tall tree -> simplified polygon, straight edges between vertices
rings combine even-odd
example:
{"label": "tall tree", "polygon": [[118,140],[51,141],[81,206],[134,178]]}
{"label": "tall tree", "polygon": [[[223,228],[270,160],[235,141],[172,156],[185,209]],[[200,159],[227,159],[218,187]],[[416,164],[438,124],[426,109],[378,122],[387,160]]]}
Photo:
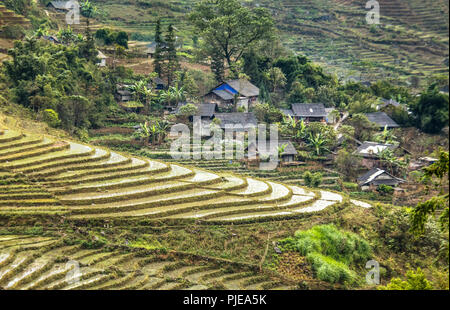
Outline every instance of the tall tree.
{"label": "tall tree", "polygon": [[449,120],[449,96],[439,92],[439,88],[435,85],[431,85],[426,92],[422,94],[417,102],[411,106],[411,110],[416,120],[417,127],[428,133],[439,133],[443,127],[447,125]]}
{"label": "tall tree", "polygon": [[218,52],[228,65],[226,69],[230,69],[234,75],[237,75],[236,63],[240,60],[244,52],[251,49],[254,44],[261,40],[270,38],[273,33],[273,27],[274,23],[270,14],[266,9],[260,8],[250,9],[244,6],[237,0],[203,0],[198,4],[190,15],[190,19],[199,31],[205,43],[204,47],[210,56],[214,52]]}
{"label": "tall tree", "polygon": [[161,27],[161,21],[162,20],[158,19],[156,24],[155,35],[155,42],[156,44],[154,58],[154,71],[160,76],[162,75],[162,71],[163,57],[162,52],[163,54],[163,43]]}
{"label": "tall tree", "polygon": [[165,63],[166,70],[166,74],[169,87],[173,84],[176,71],[179,69],[179,65],[176,48],[176,41],[175,30],[172,24],[170,24],[168,28],[168,32],[166,36],[167,51],[166,56],[166,65]]}
{"label": "tall tree", "polygon": [[225,71],[224,64],[224,60],[221,54],[214,50],[211,54],[211,69],[214,74],[215,78],[218,83],[222,83],[224,81]]}

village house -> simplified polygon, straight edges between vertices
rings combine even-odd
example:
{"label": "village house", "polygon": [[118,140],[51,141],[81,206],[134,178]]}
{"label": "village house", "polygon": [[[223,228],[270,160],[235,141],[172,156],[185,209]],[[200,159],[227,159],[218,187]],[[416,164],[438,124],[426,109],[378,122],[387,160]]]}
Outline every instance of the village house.
{"label": "village house", "polygon": [[246,80],[240,79],[236,80],[230,80],[223,83],[216,87],[204,96],[203,99],[205,103],[216,103],[220,109],[232,111],[236,103],[236,108],[244,107],[247,112],[258,100],[260,91],[258,87]]}
{"label": "village house", "polygon": [[[196,115],[190,117],[190,121],[192,122],[194,116],[197,116],[201,118],[201,120],[206,121],[210,121],[213,119],[216,112],[217,105],[215,104],[196,104],[198,111]],[[189,103],[186,102],[182,102],[184,103],[178,103],[177,107],[175,109],[172,113],[177,115],[181,107]]]}
{"label": "village house", "polygon": [[388,128],[386,129],[391,129],[401,127],[384,112],[375,112],[373,113],[366,113],[365,115],[368,119],[370,121],[377,124],[382,131],[386,126]]}
{"label": "village house", "polygon": [[408,168],[410,171],[422,169],[431,165],[437,162],[438,160],[437,158],[429,157],[421,157],[414,161],[411,161],[409,166]]}
{"label": "village house", "polygon": [[390,174],[384,170],[378,168],[374,168],[369,171],[363,175],[358,178],[358,184],[363,191],[370,190],[374,190],[380,185],[384,185],[391,186],[395,188],[400,184],[405,182],[405,181]]}
{"label": "village house", "polygon": [[298,120],[303,120],[306,122],[326,122],[328,115],[328,113],[325,108],[324,104],[311,104],[297,103],[292,105],[292,109],[282,109],[282,111],[286,116],[290,116]]}
{"label": "village house", "polygon": [[[152,59],[155,56],[157,43],[155,42],[150,43],[152,44],[147,45],[146,53],[148,58]],[[161,48],[163,52],[167,47],[167,45],[163,43],[161,43]]]}
{"label": "village house", "polygon": [[219,120],[220,127],[224,130],[227,128],[232,128],[234,132],[239,132],[246,131],[246,128],[254,126],[256,129],[257,125],[257,121],[256,116],[252,113],[244,113],[234,112],[232,113],[215,113],[213,117]]}
{"label": "village house", "polygon": [[115,96],[116,101],[121,102],[128,102],[132,100],[132,94],[130,90],[129,89],[131,85],[125,84],[117,84],[116,87],[117,90]]}
{"label": "village house", "polygon": [[104,55],[101,51],[98,51],[98,53],[97,57],[100,61],[96,64],[100,67],[106,67],[106,62],[108,57]]}
{"label": "village house", "polygon": [[377,111],[381,110],[381,109],[391,106],[398,108],[396,107],[402,107],[402,105],[398,102],[392,99],[384,99],[384,98],[380,100],[382,102],[376,106]]}
{"label": "village house", "polygon": [[398,149],[399,145],[389,144],[381,144],[383,143],[365,141],[360,145],[354,153],[356,155],[362,157],[362,162],[361,164],[369,169],[371,169],[379,165],[380,154],[387,149],[388,149],[394,152]]}
{"label": "village house", "polygon": [[69,11],[70,5],[70,1],[52,1],[47,4],[47,8],[60,12],[64,13]]}
{"label": "village house", "polygon": [[[297,157],[298,153],[295,147],[290,140],[278,140],[278,149],[284,148],[283,152],[279,155],[281,155],[280,161],[285,164],[291,164],[295,162]],[[251,143],[247,148],[247,152],[246,156],[247,160],[253,159],[251,163],[258,163],[260,159],[260,153],[257,144]],[[266,147],[269,147],[271,141],[267,141]]]}
{"label": "village house", "polygon": [[[155,87],[155,90],[158,91],[167,89],[167,84],[159,77],[154,77],[156,78],[152,78],[151,80]],[[146,87],[150,88],[153,88],[153,85],[149,85]]]}

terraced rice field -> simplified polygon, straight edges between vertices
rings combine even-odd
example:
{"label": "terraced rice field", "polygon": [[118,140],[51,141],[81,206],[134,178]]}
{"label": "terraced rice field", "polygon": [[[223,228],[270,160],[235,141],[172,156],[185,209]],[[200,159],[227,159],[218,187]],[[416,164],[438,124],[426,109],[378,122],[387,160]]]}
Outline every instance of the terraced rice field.
{"label": "terraced rice field", "polygon": [[[289,185],[270,180],[266,180],[224,172],[215,172],[155,160],[131,157],[106,150],[68,141],[56,141],[51,138],[28,135],[5,129],[0,132],[0,176],[3,185],[0,185],[0,214],[9,214],[32,215],[39,214],[48,215],[57,214],[78,220],[117,218],[143,218],[151,220],[175,219],[227,224],[254,221],[281,219],[302,216],[323,211],[342,208],[351,203],[348,197],[323,189],[319,191],[302,188],[298,185]],[[362,205],[358,202],[352,203],[356,205]]]}
{"label": "terraced rice field", "polygon": [[229,268],[229,264],[225,261],[193,257],[187,254],[165,254],[138,249],[120,247],[108,251],[100,249],[84,249],[78,245],[66,244],[60,240],[50,237],[38,237],[19,235],[0,235],[0,288],[19,290],[84,290],[88,289],[97,290],[115,289],[128,290],[159,290],[178,289],[195,290],[218,289],[257,289],[293,289],[293,284],[273,274],[260,272],[251,266],[235,264],[234,268]]}

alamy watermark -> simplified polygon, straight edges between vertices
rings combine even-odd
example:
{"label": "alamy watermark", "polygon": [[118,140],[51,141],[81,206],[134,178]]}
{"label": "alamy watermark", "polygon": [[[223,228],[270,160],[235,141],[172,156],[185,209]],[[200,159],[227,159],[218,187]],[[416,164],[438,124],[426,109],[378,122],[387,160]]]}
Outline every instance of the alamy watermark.
{"label": "alamy watermark", "polygon": [[378,1],[374,0],[371,0],[367,2],[365,8],[370,10],[366,15],[366,22],[371,25],[374,24],[380,24],[380,6]]}
{"label": "alamy watermark", "polygon": [[79,263],[78,261],[71,260],[66,263],[66,269],[70,271],[65,275],[65,281],[70,285],[80,282],[82,274]]}
{"label": "alamy watermark", "polygon": [[368,273],[366,275],[366,283],[369,285],[379,285],[380,283],[380,267],[379,263],[375,260],[371,260],[367,262],[365,267],[366,269],[370,269]]}
{"label": "alamy watermark", "polygon": [[[260,170],[273,170],[277,168],[279,163],[279,152],[278,125],[272,124],[268,129],[266,124],[227,124],[221,128],[219,125],[207,123],[205,124],[200,117],[195,116],[193,123],[193,134],[186,124],[177,124],[171,127],[171,135],[179,137],[171,143],[170,154],[172,158],[178,160],[182,159],[207,160],[219,159],[240,160],[247,159],[250,161],[258,160]],[[205,142],[201,142],[204,137],[210,137]],[[269,130],[269,137],[267,134]]]}
{"label": "alamy watermark", "polygon": [[68,11],[66,15],[66,22],[68,25],[79,24],[80,24],[80,5],[78,1],[72,0],[66,2],[65,7]]}

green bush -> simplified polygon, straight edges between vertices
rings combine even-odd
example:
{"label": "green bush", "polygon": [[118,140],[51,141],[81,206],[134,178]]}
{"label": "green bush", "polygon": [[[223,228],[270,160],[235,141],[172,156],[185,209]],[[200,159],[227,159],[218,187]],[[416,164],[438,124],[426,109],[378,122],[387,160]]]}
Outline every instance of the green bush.
{"label": "green bush", "polygon": [[322,182],[323,175],[319,172],[317,172],[313,174],[309,171],[307,171],[303,174],[304,182],[305,180],[305,185],[312,187],[319,187]]}
{"label": "green bush", "polygon": [[417,271],[409,270],[406,275],[407,278],[406,281],[402,281],[400,278],[393,278],[390,283],[385,286],[382,286],[377,289],[382,290],[432,290],[433,288],[432,283],[428,281],[420,268],[417,268]]}
{"label": "green bush", "polygon": [[354,191],[358,190],[358,184],[350,182],[344,182],[343,184],[345,188],[349,189],[350,190]]}
{"label": "green bush", "polygon": [[394,188],[390,186],[382,184],[380,184],[377,188],[377,190],[380,194],[385,195],[390,195],[394,193]]}
{"label": "green bush", "polygon": [[17,39],[21,38],[24,34],[24,30],[21,26],[15,25],[9,25],[2,27],[0,32],[0,36],[4,38],[11,39]]}
{"label": "green bush", "polygon": [[55,128],[60,126],[61,122],[59,118],[59,117],[58,113],[51,109],[45,109],[45,110],[41,112],[42,117],[43,121],[47,123],[50,126]]}
{"label": "green bush", "polygon": [[305,256],[315,272],[317,277],[321,280],[333,283],[353,283],[356,279],[356,274],[348,268],[350,265],[363,263],[370,258],[372,251],[369,245],[366,241],[355,234],[338,230],[333,224],[325,225],[316,226],[306,231],[297,231],[294,236],[280,241],[280,247],[284,250],[299,252],[303,256]]}
{"label": "green bush", "polygon": [[355,273],[350,270],[344,263],[339,262],[335,260],[330,257],[322,255],[318,253],[311,253],[307,255],[307,260],[312,266],[317,275],[320,280],[332,283],[350,283],[354,281],[356,277]]}

